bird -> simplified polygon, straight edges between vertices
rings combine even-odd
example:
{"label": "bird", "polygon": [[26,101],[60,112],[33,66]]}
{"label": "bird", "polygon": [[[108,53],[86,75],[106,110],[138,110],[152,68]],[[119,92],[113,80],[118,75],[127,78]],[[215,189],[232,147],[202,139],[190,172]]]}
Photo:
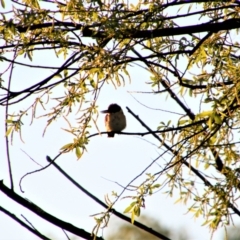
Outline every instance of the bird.
{"label": "bird", "polygon": [[110,104],[107,110],[101,111],[102,113],[106,113],[105,120],[105,126],[108,133],[108,137],[114,137],[115,132],[121,132],[126,126],[126,118],[121,108],[118,104],[114,103],[112,104]]}

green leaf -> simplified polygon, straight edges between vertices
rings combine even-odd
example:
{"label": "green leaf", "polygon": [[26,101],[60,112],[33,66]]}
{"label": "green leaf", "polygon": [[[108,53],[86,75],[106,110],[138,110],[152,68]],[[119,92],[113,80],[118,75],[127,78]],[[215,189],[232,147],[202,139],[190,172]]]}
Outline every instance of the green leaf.
{"label": "green leaf", "polygon": [[192,94],[193,90],[191,89],[189,89],[189,96],[192,97]]}
{"label": "green leaf", "polygon": [[5,8],[5,4],[4,0],[1,0],[1,5],[4,9]]}
{"label": "green leaf", "polygon": [[82,155],[82,151],[81,153],[80,147],[76,147],[75,150],[76,155],[79,160]]}
{"label": "green leaf", "polygon": [[185,123],[189,123],[189,120],[179,120],[178,122],[178,126],[184,125]]}
{"label": "green leaf", "polygon": [[158,184],[156,184],[151,187],[152,189],[157,188],[158,188],[162,185]]}
{"label": "green leaf", "polygon": [[96,85],[94,80],[90,80],[90,83],[93,88],[96,88]]}
{"label": "green leaf", "polygon": [[59,72],[58,74],[54,75],[54,78],[62,78],[62,76]]}
{"label": "green leaf", "polygon": [[26,54],[30,61],[32,61],[32,59],[31,52],[29,51],[27,51]]}
{"label": "green leaf", "polygon": [[134,223],[135,215],[134,211],[132,211],[131,218],[131,223],[133,224]]}
{"label": "green leaf", "polygon": [[73,144],[71,143],[69,143],[65,145],[60,148],[60,150],[65,150],[71,148]]}
{"label": "green leaf", "polygon": [[136,203],[137,202],[132,202],[124,211],[123,213],[127,213],[131,211]]}
{"label": "green leaf", "polygon": [[146,42],[146,46],[149,48],[151,48],[151,44],[152,45],[150,40],[147,40]]}
{"label": "green leaf", "polygon": [[208,162],[206,162],[204,166],[204,168],[205,170],[209,168],[209,166],[210,166]]}
{"label": "green leaf", "polygon": [[214,101],[214,99],[209,97],[205,99],[204,98],[204,103],[208,103]]}
{"label": "green leaf", "polygon": [[140,207],[136,206],[135,205],[134,210],[135,215],[139,217],[140,215]]}
{"label": "green leaf", "polygon": [[68,70],[64,69],[63,73],[64,71],[64,77],[66,78],[68,75]]}
{"label": "green leaf", "polygon": [[5,136],[7,137],[12,131],[13,130],[13,126],[9,127],[7,131]]}
{"label": "green leaf", "polygon": [[208,124],[209,129],[212,129],[212,118],[210,117],[207,124]]}
{"label": "green leaf", "polygon": [[222,120],[220,116],[221,115],[219,115],[216,113],[213,114],[214,121],[218,124],[222,124]]}
{"label": "green leaf", "polygon": [[203,112],[196,115],[197,118],[208,117],[212,115],[213,111],[211,110],[209,111],[203,111]]}

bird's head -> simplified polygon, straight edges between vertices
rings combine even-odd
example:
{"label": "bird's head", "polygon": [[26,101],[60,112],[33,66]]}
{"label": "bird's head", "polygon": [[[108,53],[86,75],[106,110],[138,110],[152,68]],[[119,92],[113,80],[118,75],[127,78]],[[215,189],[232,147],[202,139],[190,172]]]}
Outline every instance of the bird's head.
{"label": "bird's head", "polygon": [[115,113],[121,111],[121,107],[119,105],[115,104],[110,104],[107,110],[100,111],[103,113]]}

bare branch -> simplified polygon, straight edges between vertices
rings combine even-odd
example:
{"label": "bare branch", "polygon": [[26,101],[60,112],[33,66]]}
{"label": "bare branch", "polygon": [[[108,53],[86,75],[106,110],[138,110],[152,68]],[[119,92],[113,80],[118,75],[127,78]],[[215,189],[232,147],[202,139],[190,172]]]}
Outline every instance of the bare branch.
{"label": "bare branch", "polygon": [[0,190],[6,195],[13,200],[31,211],[45,220],[55,225],[72,233],[82,238],[90,240],[90,239],[103,240],[103,238],[92,235],[92,233],[89,233],[82,229],[78,228],[71,224],[67,222],[63,221],[48,213],[33,203],[29,201],[17,194],[6,186],[4,185],[3,181],[0,181]]}
{"label": "bare branch", "polygon": [[150,228],[145,225],[144,225],[137,221],[134,221],[134,223],[131,222],[131,219],[115,210],[116,209],[112,209],[111,206],[106,205],[106,204],[92,194],[79,184],[64,171],[48,156],[46,158],[49,163],[53,163],[51,164],[64,176],[75,186],[79,189],[96,202],[106,209],[111,213],[123,220],[129,223],[131,223],[137,227],[159,238],[165,240],[170,240],[170,239],[160,233],[157,232]]}
{"label": "bare branch", "polygon": [[1,211],[7,215],[15,221],[17,222],[22,226],[35,235],[40,238],[44,240],[49,240],[51,239],[45,236],[35,229],[34,229],[30,227],[25,223],[13,214],[7,210],[0,206],[0,211]]}

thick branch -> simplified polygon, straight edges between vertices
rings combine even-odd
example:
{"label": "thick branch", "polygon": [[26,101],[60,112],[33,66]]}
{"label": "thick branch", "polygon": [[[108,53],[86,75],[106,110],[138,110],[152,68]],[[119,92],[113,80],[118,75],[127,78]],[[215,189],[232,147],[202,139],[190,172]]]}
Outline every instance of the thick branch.
{"label": "thick branch", "polygon": [[[84,188],[79,184],[64,171],[49,157],[47,156],[46,158],[48,162],[51,162],[54,167],[61,173],[74,185],[88,196],[99,204],[106,209],[108,209],[110,210],[108,211],[110,212],[121,219],[128,222],[128,223],[132,223],[130,218],[120,213],[114,209],[109,209],[109,207],[108,205],[107,205],[92,194]],[[163,240],[170,240],[169,238],[154,230],[139,222],[135,220],[133,224],[135,226],[157,237]]]}
{"label": "thick branch", "polygon": [[[152,38],[168,36],[173,36],[180,35],[197,33],[204,32],[216,32],[224,30],[229,30],[233,29],[240,28],[240,19],[236,18],[232,19],[229,19],[222,22],[214,23],[207,23],[196,25],[187,26],[175,28],[167,28],[151,30],[139,30],[134,31],[129,29],[130,30],[126,30],[123,32],[118,32],[117,30],[115,36],[112,36],[112,38],[119,39],[132,38],[130,39],[137,38],[152,39]],[[83,31],[83,37],[90,37],[101,38],[105,38],[109,35],[103,31],[98,33],[88,28]]]}
{"label": "thick branch", "polygon": [[[123,32],[117,31],[115,35],[110,37],[117,39],[134,38],[153,38],[167,36],[173,36],[180,35],[197,33],[204,32],[212,32],[212,33],[224,30],[229,30],[233,29],[240,28],[240,19],[236,18],[228,19],[222,22],[214,23],[205,23],[197,25],[187,26],[175,28],[167,28],[151,30],[138,30],[134,31],[129,29]],[[94,26],[86,26],[85,26],[82,33],[84,38],[85,37],[104,38],[108,37],[108,33],[103,31],[95,32],[97,31],[90,28]],[[45,28],[52,27],[52,23],[45,23],[41,24],[36,24],[31,26],[25,27],[15,25],[19,32],[24,32],[28,30],[33,30]],[[75,30],[80,30],[83,26],[79,24],[68,22],[55,22],[54,25],[61,27],[71,27]]]}
{"label": "thick branch", "polygon": [[10,198],[23,206],[42,218],[51,223],[74,234],[85,239],[91,240],[95,238],[97,240],[103,240],[103,238],[101,237],[94,236],[90,233],[85,231],[85,230],[78,228],[71,224],[67,222],[61,220],[57,218],[46,212],[33,203],[23,198],[19,195],[17,194],[6,186],[4,184],[2,179],[0,182],[0,190]]}

